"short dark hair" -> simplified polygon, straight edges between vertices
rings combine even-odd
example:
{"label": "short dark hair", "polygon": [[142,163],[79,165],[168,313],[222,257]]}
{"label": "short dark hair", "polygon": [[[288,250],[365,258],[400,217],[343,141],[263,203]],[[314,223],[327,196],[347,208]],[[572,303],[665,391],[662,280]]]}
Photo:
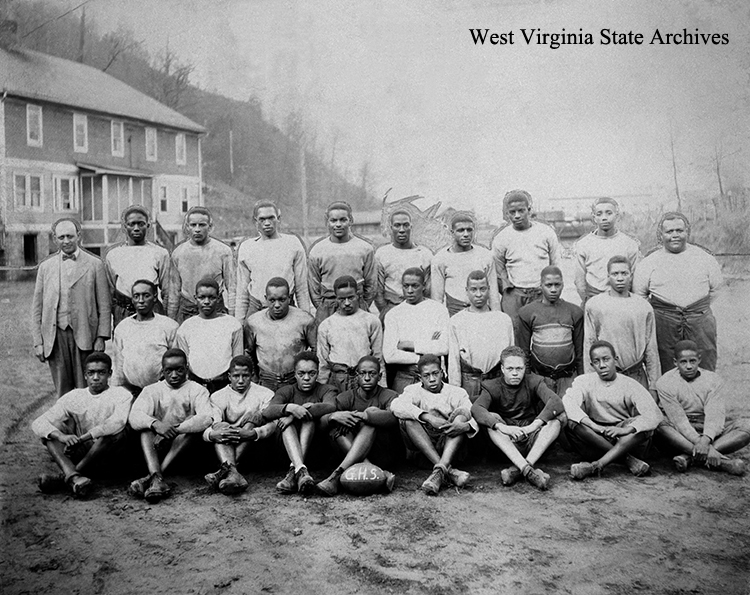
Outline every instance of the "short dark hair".
{"label": "short dark hair", "polygon": [[230,374],[237,366],[246,367],[252,372],[254,368],[254,365],[252,360],[249,356],[245,355],[238,355],[231,358],[228,370]]}
{"label": "short dark hair", "polygon": [[543,268],[540,274],[541,279],[548,275],[556,275],[562,277],[563,275],[561,270],[558,266],[550,265]]}
{"label": "short dark hair", "polygon": [[343,201],[334,201],[327,206],[326,211],[326,217],[328,217],[331,211],[336,210],[346,210],[350,218],[353,219],[352,211],[352,207],[347,202]]}
{"label": "short dark hair", "polygon": [[417,367],[420,373],[424,367],[428,365],[435,364],[442,368],[441,363],[440,357],[434,354],[422,354],[417,363]]}
{"label": "short dark hair", "polygon": [[519,357],[523,359],[525,364],[526,362],[527,364],[528,358],[525,351],[521,348],[517,346],[512,345],[503,349],[500,355],[500,363],[504,364],[505,360],[510,357]]}
{"label": "short dark hair", "polygon": [[476,219],[472,214],[467,211],[458,211],[452,215],[450,222],[450,228],[452,232],[458,223],[464,222],[468,222],[475,226],[476,226]]}
{"label": "short dark hair", "polygon": [[410,222],[412,221],[412,216],[410,212],[404,209],[397,209],[392,212],[389,216],[389,223],[392,224],[393,222],[394,217],[398,215],[403,215],[407,216]]}
{"label": "short dark hair", "polygon": [[59,224],[63,222],[69,222],[73,223],[78,233],[80,234],[82,229],[80,221],[72,217],[62,217],[54,222],[51,227],[53,235],[57,236],[56,235],[56,229]]}
{"label": "short dark hair", "polygon": [[317,366],[319,366],[319,358],[314,352],[310,351],[301,351],[294,356],[293,361],[294,369],[298,363],[302,361],[308,361],[312,362]]}
{"label": "short dark hair", "polygon": [[614,207],[616,212],[619,212],[619,206],[618,202],[614,199],[610,197],[600,197],[595,200],[592,204],[591,209],[593,214],[596,208],[600,204],[610,204]]}
{"label": "short dark hair", "polygon": [[611,257],[607,263],[607,273],[609,273],[612,265],[617,264],[627,264],[629,269],[632,273],[632,266],[630,262],[627,257],[620,255],[616,255]]}
{"label": "short dark hair", "polygon": [[188,364],[188,358],[186,353],[182,349],[176,348],[170,348],[163,354],[162,359],[162,366],[166,360],[172,358],[180,358],[184,359],[185,363]]}
{"label": "short dark hair", "polygon": [[103,352],[98,352],[94,351],[85,358],[84,369],[90,363],[103,363],[107,366],[110,371],[112,370],[112,360],[110,356]]}
{"label": "short dark hair", "polygon": [[199,288],[204,287],[214,288],[219,296],[220,290],[218,282],[214,279],[210,277],[205,277],[201,279],[196,283],[195,291],[197,295]]}
{"label": "short dark hair", "polygon": [[613,357],[616,357],[616,353],[614,347],[610,342],[602,340],[597,340],[592,343],[589,349],[589,357],[591,358],[593,353],[595,349],[600,348],[605,348],[609,349]]}
{"label": "short dark hair", "polygon": [[153,282],[149,280],[143,279],[135,280],[131,286],[131,291],[137,285],[143,284],[149,286],[156,296],[158,291],[157,285]]}
{"label": "short dark hair", "polygon": [[474,270],[469,273],[466,280],[467,288],[470,281],[475,280],[477,281],[482,280],[488,281],[487,275],[485,271],[479,270]]}
{"label": "short dark hair", "polygon": [[689,340],[681,340],[676,343],[673,350],[674,359],[678,359],[682,352],[690,350],[696,352],[700,356],[701,354],[700,350],[696,342]]}
{"label": "short dark hair", "polygon": [[334,294],[340,289],[349,287],[355,289],[355,291],[358,289],[356,280],[352,276],[348,275],[342,275],[335,280],[334,285]]}
{"label": "short dark hair", "polygon": [[402,282],[406,276],[415,276],[419,278],[422,284],[426,283],[425,282],[425,273],[423,269],[419,267],[408,267],[403,273],[401,278]]}
{"label": "short dark hair", "polygon": [[273,277],[267,282],[266,287],[266,292],[271,287],[279,287],[286,288],[290,292],[290,286],[286,279],[279,277]]}
{"label": "short dark hair", "polygon": [[209,225],[213,224],[213,220],[212,215],[209,209],[203,206],[192,206],[186,213],[184,219],[184,223],[187,224],[189,217],[193,214],[201,214],[207,216],[209,220]]}
{"label": "short dark hair", "polygon": [[124,209],[121,216],[121,220],[123,224],[126,222],[128,216],[133,213],[138,213],[144,216],[147,222],[150,222],[150,213],[146,208],[141,205],[134,205],[129,206]]}
{"label": "short dark hair", "polygon": [[262,208],[273,208],[277,217],[280,215],[280,210],[277,205],[273,202],[269,200],[260,200],[255,203],[253,209],[253,219],[256,219],[259,211]]}
{"label": "short dark hair", "polygon": [[532,206],[532,199],[530,194],[524,190],[516,189],[507,192],[504,197],[503,202],[503,209],[507,210],[509,204],[513,202],[525,202],[529,210]]}
{"label": "short dark hair", "polygon": [[366,355],[360,358],[355,367],[355,368],[359,368],[360,364],[367,362],[373,363],[377,365],[379,372],[381,369],[381,364],[380,360],[376,357],[371,355]]}

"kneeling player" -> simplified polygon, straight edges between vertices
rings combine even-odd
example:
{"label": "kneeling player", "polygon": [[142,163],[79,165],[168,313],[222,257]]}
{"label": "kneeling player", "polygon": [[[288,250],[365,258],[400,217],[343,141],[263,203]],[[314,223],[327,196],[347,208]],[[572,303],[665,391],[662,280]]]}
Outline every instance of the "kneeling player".
{"label": "kneeling player", "polygon": [[451,468],[453,460],[458,456],[467,436],[472,437],[477,433],[478,427],[471,415],[471,402],[465,389],[443,383],[443,373],[439,357],[431,354],[422,355],[417,365],[421,383],[407,386],[402,394],[391,402],[391,410],[400,421],[401,432],[407,449],[407,458],[417,457],[421,452],[433,466],[432,474],[422,484],[421,488],[427,495],[437,495],[446,478],[460,488],[467,483],[470,474]]}
{"label": "kneeling player", "polygon": [[282,434],[282,441],[291,462],[287,476],[275,486],[280,493],[288,494],[297,491],[303,494],[309,494],[314,489],[315,483],[304,462],[312,442],[318,421],[322,416],[335,411],[336,390],[333,386],[318,383],[319,360],[313,352],[300,352],[294,359],[295,384],[281,387],[276,393],[262,414],[266,421],[278,420],[277,425]]}
{"label": "kneeling player", "polygon": [[486,427],[491,440],[510,460],[514,465],[501,471],[501,478],[504,485],[513,485],[522,475],[529,483],[542,490],[547,490],[550,476],[534,466],[560,433],[561,423],[559,419],[564,413],[563,401],[547,386],[541,377],[526,372],[526,355],[520,347],[512,346],[503,350],[500,356],[501,377],[482,382],[482,391],[470,410],[478,424]]}
{"label": "kneeling player", "polygon": [[233,358],[230,363],[228,375],[230,385],[212,394],[209,399],[214,413],[212,426],[204,431],[204,440],[214,443],[216,453],[221,463],[220,470],[205,475],[205,479],[211,488],[216,489],[225,494],[234,494],[246,490],[249,485],[247,481],[237,470],[237,462],[251,443],[273,436],[276,430],[276,424],[272,421],[263,423],[262,412],[272,399],[274,392],[250,381],[253,368],[252,361],[248,356],[240,355]]}
{"label": "kneeling player", "polygon": [[59,398],[53,406],[32,423],[32,431],[40,438],[62,472],[62,475],[42,475],[39,479],[39,487],[42,492],[48,492],[64,482],[69,486],[76,498],[84,498],[93,486],[91,480],[82,474],[104,455],[112,453],[113,447],[123,438],[132,399],[131,394],[122,387],[109,387],[108,383],[112,373],[112,362],[109,356],[100,352],[94,352],[87,357],[84,367],[84,376],[88,386],[70,391]]}
{"label": "kneeling player", "polygon": [[[336,398],[336,412],[326,415],[323,422],[329,424],[331,437],[339,448],[346,454],[343,460],[328,478],[317,484],[318,490],[329,497],[338,493],[340,477],[351,465],[365,460],[377,443],[373,456],[381,455],[386,462],[388,458],[388,446],[386,433],[390,428],[397,428],[397,419],[388,408],[398,393],[378,385],[381,375],[380,360],[372,356],[364,356],[358,362],[356,368],[358,383],[358,388],[339,394]],[[392,491],[396,476],[384,470],[386,477],[386,489]]]}
{"label": "kneeling player", "polygon": [[750,443],[750,420],[727,418],[723,381],[715,372],[700,368],[701,358],[697,344],[693,341],[686,340],[676,343],[674,351],[674,362],[676,367],[663,375],[655,384],[666,418],[656,431],[665,439],[669,446],[681,453],[673,459],[677,471],[685,472],[692,463],[704,464],[708,467],[721,470],[734,475],[744,475],[746,463],[741,459],[726,456],[739,450]]}
{"label": "kneeling player", "polygon": [[190,443],[200,439],[203,431],[211,425],[212,415],[208,390],[196,382],[188,380],[187,355],[181,349],[171,349],[166,351],[162,359],[163,380],[145,387],[134,403],[129,418],[130,427],[140,432],[140,442],[150,475],[134,480],[127,491],[135,497],[143,497],[150,502],[156,502],[169,495],[171,489],[163,478],[163,474],[174,460]]}
{"label": "kneeling player", "polygon": [[605,341],[595,341],[590,348],[590,361],[596,372],[582,375],[575,379],[562,399],[569,420],[566,427],[566,434],[572,446],[592,462],[583,462],[572,465],[570,471],[571,478],[579,480],[591,475],[598,475],[609,464],[623,459],[631,473],[637,477],[649,473],[649,465],[629,453],[647,450],[654,431],[662,419],[662,415],[652,396],[638,381],[616,372],[616,354],[611,344]]}

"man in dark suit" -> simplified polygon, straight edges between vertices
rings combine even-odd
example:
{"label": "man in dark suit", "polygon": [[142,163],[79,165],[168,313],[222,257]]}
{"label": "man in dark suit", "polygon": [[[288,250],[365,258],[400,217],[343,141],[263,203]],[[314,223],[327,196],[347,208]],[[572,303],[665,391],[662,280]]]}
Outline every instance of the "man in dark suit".
{"label": "man in dark suit", "polygon": [[73,389],[86,387],[83,365],[87,356],[93,351],[104,351],[105,341],[110,336],[111,324],[111,309],[109,289],[104,263],[96,256],[79,248],[81,233],[80,223],[73,218],[62,218],[54,223],[52,229],[59,251],[45,259],[39,266],[32,305],[32,328],[35,355],[41,362],[48,361],[58,397]]}

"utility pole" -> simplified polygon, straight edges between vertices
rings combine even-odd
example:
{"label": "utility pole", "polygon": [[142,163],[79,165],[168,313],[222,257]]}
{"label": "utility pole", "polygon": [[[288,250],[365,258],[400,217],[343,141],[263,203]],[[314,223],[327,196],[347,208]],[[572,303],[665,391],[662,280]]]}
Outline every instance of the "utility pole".
{"label": "utility pole", "polygon": [[670,124],[670,143],[672,162],[675,190],[677,201],[677,207],[678,211],[682,211],[682,203],[678,184],[678,180],[676,163],[674,143],[674,138],[672,126]]}
{"label": "utility pole", "polygon": [[300,184],[300,188],[302,208],[302,219],[303,237],[305,245],[309,245],[309,230],[308,215],[307,192],[306,167],[306,163],[305,148],[303,140],[303,135],[299,135],[299,152]]}
{"label": "utility pole", "polygon": [[85,55],[85,30],[86,10],[84,5],[81,14],[80,23],[79,46],[79,55],[78,60],[80,63],[84,63]]}
{"label": "utility pole", "polygon": [[230,121],[229,138],[229,161],[230,179],[230,183],[234,183],[234,173],[233,150],[233,134],[232,125]]}

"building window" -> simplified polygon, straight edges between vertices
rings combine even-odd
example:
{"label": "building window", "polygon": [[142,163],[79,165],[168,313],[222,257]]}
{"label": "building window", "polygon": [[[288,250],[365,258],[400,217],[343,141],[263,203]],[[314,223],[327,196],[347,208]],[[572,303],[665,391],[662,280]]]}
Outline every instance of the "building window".
{"label": "building window", "polygon": [[168,208],[167,187],[162,185],[159,190],[160,204],[160,212],[167,212]]}
{"label": "building window", "polygon": [[180,165],[186,165],[186,139],[184,134],[180,133],[176,135],[175,140],[176,163]]}
{"label": "building window", "polygon": [[14,201],[16,210],[42,210],[42,178],[38,176],[26,174],[14,174]]}
{"label": "building window", "polygon": [[82,215],[84,221],[100,221],[104,220],[103,205],[103,176],[81,177]]}
{"label": "building window", "polygon": [[124,123],[121,121],[117,121],[113,120],[111,123],[111,151],[113,156],[120,157],[124,157]]}
{"label": "building window", "polygon": [[87,153],[88,151],[87,115],[74,113],[73,117],[74,129],[74,152]]}
{"label": "building window", "polygon": [[55,211],[78,211],[78,181],[76,177],[60,177],[54,176],[54,205]]}
{"label": "building window", "polygon": [[157,130],[154,128],[148,128],[148,126],[145,130],[146,156],[146,161],[157,161]]}
{"label": "building window", "polygon": [[189,199],[188,188],[181,188],[181,205],[182,213],[186,213],[189,209]]}
{"label": "building window", "polygon": [[43,130],[42,107],[35,105],[27,104],[26,108],[27,116],[27,145],[35,147],[42,147],[43,143]]}

